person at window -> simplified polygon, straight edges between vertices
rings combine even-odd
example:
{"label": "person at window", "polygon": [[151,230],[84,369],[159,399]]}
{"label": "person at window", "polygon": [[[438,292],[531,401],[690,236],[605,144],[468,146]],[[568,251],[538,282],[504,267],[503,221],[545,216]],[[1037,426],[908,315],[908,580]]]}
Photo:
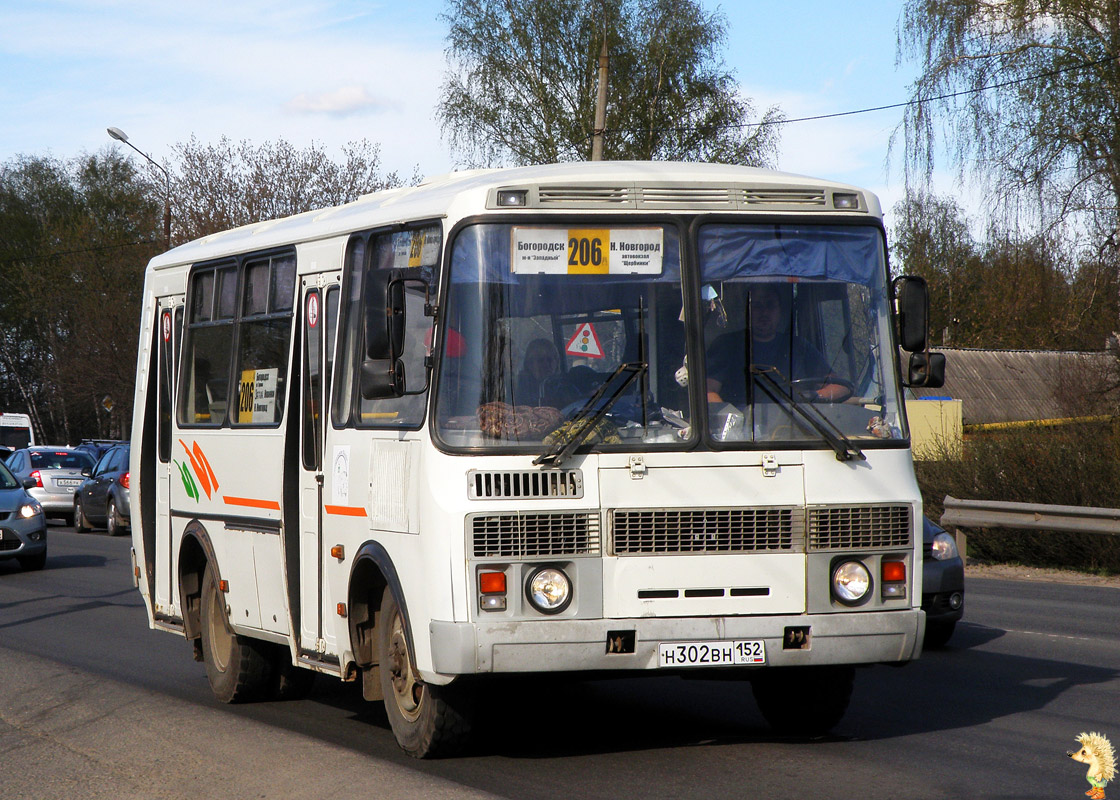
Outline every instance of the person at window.
{"label": "person at window", "polygon": [[[824,356],[811,344],[788,330],[779,290],[773,284],[759,284],[750,289],[749,303],[751,371],[774,369],[781,375],[774,375],[780,385],[792,382],[799,393],[811,400],[823,402],[839,402],[850,396],[851,391],[833,372]],[[744,356],[744,335],[741,330],[716,338],[709,350],[707,396],[710,402],[728,402],[741,405],[747,401]]]}
{"label": "person at window", "polygon": [[549,379],[560,375],[560,359],[555,345],[547,339],[538,338],[531,341],[526,349],[522,368],[515,385],[515,404],[538,406],[555,404],[548,401]]}

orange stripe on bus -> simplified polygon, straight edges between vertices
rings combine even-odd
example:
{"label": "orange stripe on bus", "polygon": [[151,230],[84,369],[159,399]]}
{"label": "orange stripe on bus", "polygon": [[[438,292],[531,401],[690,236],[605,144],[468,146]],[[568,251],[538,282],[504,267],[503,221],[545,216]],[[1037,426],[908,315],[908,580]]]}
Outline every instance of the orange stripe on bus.
{"label": "orange stripe on bus", "polygon": [[280,511],[280,505],[277,501],[263,500],[249,498],[233,497],[228,495],[224,497],[224,502],[229,505],[243,506],[248,507],[275,510]]}
{"label": "orange stripe on bus", "polygon": [[366,510],[362,507],[356,507],[332,505],[324,505],[324,510],[329,514],[336,515],[362,517],[366,516]]}

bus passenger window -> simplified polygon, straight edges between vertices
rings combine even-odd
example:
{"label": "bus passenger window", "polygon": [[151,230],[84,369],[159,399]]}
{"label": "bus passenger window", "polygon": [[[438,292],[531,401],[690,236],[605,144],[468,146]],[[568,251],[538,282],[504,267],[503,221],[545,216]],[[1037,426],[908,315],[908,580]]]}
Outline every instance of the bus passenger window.
{"label": "bus passenger window", "polygon": [[233,264],[197,271],[192,279],[190,288],[188,329],[189,333],[186,357],[186,373],[179,389],[179,424],[220,426],[226,418],[228,403],[229,366],[234,330],[233,310],[236,306],[236,268]]}
{"label": "bus passenger window", "polygon": [[238,351],[236,412],[231,421],[238,425],[277,425],[283,416],[295,277],[295,260],[292,254],[248,263],[245,268],[245,285]]}

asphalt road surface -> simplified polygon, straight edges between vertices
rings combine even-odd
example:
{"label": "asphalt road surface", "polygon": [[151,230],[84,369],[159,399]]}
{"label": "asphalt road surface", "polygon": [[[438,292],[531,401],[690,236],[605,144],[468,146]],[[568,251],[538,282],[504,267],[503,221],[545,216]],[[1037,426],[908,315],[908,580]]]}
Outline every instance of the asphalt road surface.
{"label": "asphalt road surface", "polygon": [[859,671],[851,708],[832,736],[807,741],[771,734],[744,683],[662,677],[583,682],[510,682],[490,704],[474,750],[461,758],[427,762],[411,760],[397,749],[380,704],[365,703],[357,687],[322,677],[308,700],[227,707],[215,701],[184,639],[148,630],[139,596],[128,577],[130,540],[52,526],[47,568],[23,574],[14,561],[0,561],[0,704],[0,797],[81,797],[190,797],[208,790],[225,797],[316,797],[334,794],[386,797],[629,798],[994,798],[1085,797],[1085,767],[1065,757],[1081,731],[1099,731],[1120,744],[1120,589],[984,579],[968,582],[965,617],[948,647],[904,668],[870,667]]}

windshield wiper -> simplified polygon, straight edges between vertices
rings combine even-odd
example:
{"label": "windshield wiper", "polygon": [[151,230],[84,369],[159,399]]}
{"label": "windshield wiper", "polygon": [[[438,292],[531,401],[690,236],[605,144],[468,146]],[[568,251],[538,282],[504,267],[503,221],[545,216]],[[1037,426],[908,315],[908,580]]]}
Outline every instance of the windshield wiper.
{"label": "windshield wiper", "polygon": [[[533,461],[533,465],[543,465],[547,467],[557,467],[566,461],[580,444],[594,431],[596,427],[626,390],[640,377],[647,373],[648,364],[644,362],[629,362],[622,364],[602,383],[577,414],[569,421],[570,438],[566,442],[564,436],[559,437],[548,449]],[[596,410],[596,405],[601,400],[613,383],[618,383],[606,400]]]}
{"label": "windshield wiper", "polygon": [[[757,367],[752,365],[751,370],[752,374],[758,377],[760,387],[776,402],[786,401],[787,406],[804,419],[829,445],[835,452],[837,460],[846,461],[855,459],[866,460],[865,454],[821,412],[807,403],[797,390],[774,367]],[[782,384],[777,379],[782,377]]]}

